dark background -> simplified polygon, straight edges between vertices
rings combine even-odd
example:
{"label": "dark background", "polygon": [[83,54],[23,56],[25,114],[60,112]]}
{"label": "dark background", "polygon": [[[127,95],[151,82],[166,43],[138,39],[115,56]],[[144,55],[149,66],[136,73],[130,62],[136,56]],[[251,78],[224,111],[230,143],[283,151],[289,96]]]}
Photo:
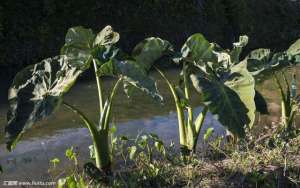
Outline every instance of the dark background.
{"label": "dark background", "polygon": [[277,50],[284,49],[295,40],[300,37],[300,2],[289,0],[0,0],[0,90],[6,90],[15,73],[28,64],[36,63],[47,57],[57,55],[64,41],[65,33],[69,27],[80,25],[91,28],[96,32],[108,24],[121,34],[120,46],[126,51],[130,51],[135,44],[144,38],[150,36],[158,36],[168,40],[179,48],[189,35],[200,31],[210,40],[218,43],[225,47],[231,47],[231,43],[238,39],[239,34],[247,34],[250,38],[250,42],[245,51],[260,47],[271,48]]}

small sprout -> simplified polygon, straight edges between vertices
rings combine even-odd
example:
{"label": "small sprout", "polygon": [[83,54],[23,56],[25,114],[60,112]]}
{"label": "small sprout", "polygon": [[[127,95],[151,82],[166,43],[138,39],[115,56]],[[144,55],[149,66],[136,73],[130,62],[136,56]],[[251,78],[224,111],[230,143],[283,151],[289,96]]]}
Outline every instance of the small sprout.
{"label": "small sprout", "polygon": [[207,129],[205,133],[203,138],[205,142],[207,142],[209,138],[210,138],[214,131],[214,128],[211,128],[211,127]]}
{"label": "small sprout", "polygon": [[78,163],[77,159],[76,154],[73,150],[73,147],[72,147],[68,149],[67,149],[65,153],[66,157],[70,160],[73,160],[75,163],[76,166]]}
{"label": "small sprout", "polygon": [[60,160],[61,159],[55,158],[49,161],[52,163],[52,164],[55,169],[57,165],[58,164],[60,163]]}

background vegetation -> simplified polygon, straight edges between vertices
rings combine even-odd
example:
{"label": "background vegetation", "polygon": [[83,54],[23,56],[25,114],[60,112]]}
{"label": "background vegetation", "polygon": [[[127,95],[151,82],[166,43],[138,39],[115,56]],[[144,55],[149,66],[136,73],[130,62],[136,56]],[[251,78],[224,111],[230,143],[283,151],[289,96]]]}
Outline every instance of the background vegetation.
{"label": "background vegetation", "polygon": [[285,48],[300,35],[300,18],[300,1],[282,0],[209,0],[138,0],[119,1],[115,0],[106,1],[102,0],[67,0],[63,1],[57,0],[9,0],[0,2],[0,75],[7,79],[7,75],[13,76],[16,72],[25,66],[34,63],[58,53],[60,47],[63,43],[64,36],[68,28],[78,25],[82,25],[97,30],[108,24],[113,26],[122,36],[120,44],[123,49],[131,51],[133,45],[142,39],[149,36],[158,36],[167,40],[180,47],[185,39],[193,33],[202,32],[210,41],[214,41],[225,47],[229,47],[233,41],[237,40],[239,35],[244,34],[249,36],[251,40],[247,50],[259,47],[274,48]]}

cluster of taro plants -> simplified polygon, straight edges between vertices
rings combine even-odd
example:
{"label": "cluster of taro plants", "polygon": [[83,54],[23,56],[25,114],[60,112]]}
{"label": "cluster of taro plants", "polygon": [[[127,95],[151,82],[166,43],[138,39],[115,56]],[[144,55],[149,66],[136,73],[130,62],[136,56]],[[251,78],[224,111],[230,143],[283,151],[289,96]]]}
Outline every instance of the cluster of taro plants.
{"label": "cluster of taro plants", "polygon": [[[50,115],[62,105],[70,109],[81,118],[89,130],[93,143],[95,154],[96,166],[108,173],[111,168],[111,160],[109,144],[109,128],[111,116],[113,99],[116,92],[121,83],[123,83],[125,92],[130,95],[135,87],[150,95],[157,100],[163,100],[159,94],[155,82],[147,74],[155,60],[156,60],[171,48],[168,42],[155,38],[150,38],[143,41],[135,47],[131,55],[126,54],[113,45],[119,41],[119,34],[113,31],[111,27],[107,26],[96,35],[89,29],[81,27],[70,28],[66,34],[65,43],[61,51],[61,55],[51,58],[46,59],[41,62],[24,69],[17,74],[9,91],[9,98],[10,108],[8,114],[8,124],[5,129],[7,142],[7,149],[12,150],[25,131],[32,127],[35,122]],[[80,75],[91,67],[94,68],[98,91],[99,101],[99,122],[95,123],[88,119],[86,115],[77,108],[68,103],[63,100],[63,95],[69,91]],[[102,76],[108,76],[115,77],[117,80],[109,95],[105,98],[102,91],[109,88],[103,88],[102,81]]]}
{"label": "cluster of taro plants", "polygon": [[[266,103],[263,97],[255,88],[256,77],[261,79],[260,75],[286,66],[300,62],[299,40],[284,52],[274,53],[267,49],[254,50],[243,60],[239,60],[242,49],[248,42],[248,36],[241,36],[238,42],[234,43],[231,50],[223,49],[217,44],[208,42],[202,34],[195,34],[188,38],[180,52],[176,52],[168,41],[155,37],[148,38],[136,45],[131,54],[127,54],[116,46],[120,36],[110,26],[106,26],[102,31],[95,35],[92,30],[81,27],[74,27],[69,29],[66,36],[64,45],[59,56],[46,59],[38,63],[25,68],[17,74],[9,91],[9,102],[8,123],[5,129],[7,146],[8,150],[12,150],[20,139],[25,131],[31,128],[34,123],[52,114],[62,105],[71,110],[81,118],[89,130],[93,143],[93,150],[96,163],[96,167],[108,174],[111,170],[111,150],[109,142],[109,128],[111,123],[112,105],[115,94],[122,83],[125,93],[129,96],[138,88],[158,101],[162,101],[163,97],[159,93],[155,82],[148,74],[153,65],[164,56],[172,57],[174,63],[181,64],[180,83],[175,85],[169,81],[162,71],[156,68],[168,85],[174,99],[177,112],[179,131],[179,140],[181,147],[182,155],[187,156],[196,149],[198,137],[208,112],[212,113],[227,130],[231,132],[236,140],[244,138],[247,130],[253,127],[256,111],[267,113]],[[63,97],[75,83],[78,77],[89,68],[94,69],[99,99],[99,122],[93,122],[79,109],[64,101]],[[196,90],[201,98],[202,111],[196,117],[190,99],[192,89]],[[104,96],[103,91],[110,88],[103,88],[102,80],[106,75],[117,79],[108,96]]]}
{"label": "cluster of taro plants", "polygon": [[[300,62],[300,40],[296,41],[289,49],[283,52],[274,53],[269,49],[257,49],[252,51],[242,61],[240,57],[243,47],[247,45],[248,41],[248,36],[240,36],[239,41],[234,43],[232,50],[223,49],[217,44],[208,42],[202,34],[195,34],[188,38],[182,47],[180,52],[174,54],[173,58],[173,62],[182,64],[182,68],[178,85],[172,84],[163,73],[163,72],[157,69],[167,83],[173,96],[176,106],[179,129],[179,139],[183,155],[189,155],[191,151],[195,151],[199,134],[203,125],[207,112],[211,112],[219,121],[224,126],[232,133],[235,139],[244,138],[246,130],[250,130],[254,124],[256,111],[262,114],[268,114],[267,104],[260,92],[255,89],[256,80],[260,81],[268,75],[290,65],[294,65]],[[201,112],[195,117],[191,103],[190,96],[192,85],[200,95],[203,108]],[[285,107],[288,105],[296,106],[295,100],[290,100],[289,103],[282,106],[284,113],[283,119],[289,119],[283,124],[291,124],[294,120],[296,113],[296,107]],[[286,100],[290,99],[290,93],[287,93]],[[289,85],[286,90],[290,91]],[[187,110],[187,116],[184,114]]]}

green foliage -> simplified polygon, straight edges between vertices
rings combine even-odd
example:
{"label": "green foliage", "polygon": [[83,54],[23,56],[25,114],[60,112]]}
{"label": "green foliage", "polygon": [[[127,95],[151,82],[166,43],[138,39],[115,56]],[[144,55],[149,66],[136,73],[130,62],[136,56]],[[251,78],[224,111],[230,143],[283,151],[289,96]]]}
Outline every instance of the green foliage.
{"label": "green foliage", "polygon": [[247,114],[248,110],[240,99],[236,92],[235,92],[225,85],[219,83],[215,81],[211,81],[204,78],[192,77],[193,84],[197,90],[202,93],[204,104],[208,106],[210,111],[214,114],[218,114],[217,119],[225,126],[234,134],[240,137],[245,137],[245,128],[244,126],[250,123],[250,121],[245,114]]}
{"label": "green foliage", "polygon": [[[234,43],[232,50],[225,50],[215,43],[211,43],[201,34],[195,34],[188,38],[178,53],[174,51],[173,47],[168,41],[153,37],[148,38],[137,44],[130,56],[115,46],[121,37],[108,25],[96,35],[89,29],[79,26],[68,29],[64,45],[61,50],[62,55],[47,59],[37,64],[27,67],[17,74],[9,91],[9,97],[10,107],[8,115],[8,124],[5,129],[7,136],[7,146],[9,150],[13,149],[25,131],[31,128],[34,123],[52,114],[62,104],[79,116],[89,130],[93,143],[90,153],[97,165],[86,165],[86,170],[91,172],[95,170],[106,176],[111,175],[112,158],[116,153],[120,154],[126,163],[128,158],[137,166],[142,165],[143,167],[139,173],[144,174],[151,179],[155,179],[163,172],[155,158],[157,154],[169,160],[164,144],[156,135],[152,134],[139,136],[134,140],[134,144],[125,149],[122,148],[130,142],[127,137],[112,138],[110,146],[109,141],[109,135],[115,133],[115,128],[110,129],[113,99],[121,83],[123,83],[125,91],[129,97],[134,88],[140,89],[154,98],[162,100],[154,80],[148,76],[152,66],[164,56],[171,56],[174,62],[182,64],[182,70],[180,74],[180,83],[175,87],[158,68],[157,69],[166,82],[172,94],[176,106],[179,129],[179,140],[184,161],[191,151],[195,152],[198,138],[207,113],[211,112],[235,137],[246,138],[246,128],[251,129],[254,123],[256,110],[263,113],[267,113],[267,106],[265,100],[255,88],[255,80],[253,76],[258,76],[263,72],[269,72],[289,65],[298,63],[300,54],[299,40],[284,52],[274,53],[267,49],[258,49],[251,52],[244,60],[240,61],[242,50],[248,43],[248,36],[240,36],[239,41]],[[81,74],[90,68],[93,64],[99,99],[99,120],[97,124],[89,120],[86,115],[77,108],[63,101],[63,95],[68,92]],[[290,84],[284,76],[286,87],[286,92],[278,79],[276,79],[282,96],[282,117],[284,127],[290,129],[299,107],[299,100],[294,93],[291,98]],[[195,88],[202,100],[203,110],[194,118],[193,108],[190,101],[192,86]],[[82,177],[75,173],[61,180],[61,186],[76,187],[85,186]],[[104,96],[102,82],[103,76],[110,76],[118,79],[107,97]],[[71,148],[66,151],[66,157],[78,165],[77,154]],[[213,134],[213,129],[208,129],[204,137],[206,141]],[[217,147],[212,148],[224,153],[219,147],[220,141]],[[53,166],[57,164],[59,160],[52,160]]]}
{"label": "green foliage", "polygon": [[65,188],[63,187],[72,188],[86,188],[88,187],[85,183],[82,177],[81,177],[78,179],[75,175],[72,175],[68,176],[69,177],[59,179],[57,187],[60,188]]}
{"label": "green foliage", "polygon": [[69,91],[69,90],[75,82],[78,77],[82,72],[76,65],[72,64],[66,56],[57,56],[53,58],[46,59],[36,65],[32,65],[26,68],[17,74],[9,91],[9,97],[10,109],[8,115],[8,124],[5,129],[7,133],[7,148],[10,150],[14,148],[17,142],[25,131],[29,129],[35,122],[50,115],[59,107],[62,102],[64,94]]}
{"label": "green foliage", "polygon": [[[177,110],[179,126],[180,144],[190,150],[195,149],[200,131],[207,111],[212,112],[219,121],[235,135],[242,138],[245,137],[245,129],[247,125],[250,129],[253,125],[255,117],[255,84],[254,79],[247,69],[245,61],[241,62],[239,58],[243,48],[248,42],[248,36],[241,36],[238,42],[234,43],[232,50],[224,50],[218,45],[207,41],[202,34],[195,34],[187,39],[181,50],[180,56],[175,55],[174,59],[175,63],[183,63],[183,69],[181,73],[181,78],[184,85],[182,87],[185,92],[183,98],[178,91],[177,87],[175,87],[163,76],[167,82],[175,100]],[[202,100],[205,107],[194,121],[192,107],[183,104],[189,104],[190,76],[192,84],[196,90],[201,94]],[[184,108],[187,108],[188,116],[184,116]]]}
{"label": "green foliage", "polygon": [[91,61],[100,61],[103,65],[102,59],[97,59],[97,55],[104,56],[104,60],[108,61],[107,60],[106,53],[103,53],[102,49],[110,48],[114,44],[118,42],[119,38],[119,34],[112,30],[111,26],[107,26],[95,36],[95,35],[91,29],[87,29],[81,26],[75,27],[69,29],[66,35],[65,40],[65,44],[61,50],[61,54],[63,54],[67,56],[73,64],[77,64],[82,67],[89,67]]}
{"label": "green foliage", "polygon": [[300,43],[298,39],[297,41],[292,44],[286,51],[274,53],[269,49],[262,49],[262,48],[251,51],[247,57],[246,56],[245,61],[247,61],[247,67],[251,74],[260,79],[263,79],[271,74],[275,71],[277,71],[289,66],[299,64],[300,62]]}
{"label": "green foliage", "polygon": [[50,160],[50,162],[53,166],[55,169],[56,167],[60,162],[61,161],[57,158],[54,158]]}
{"label": "green foliage", "polygon": [[[119,85],[123,80],[125,92],[132,89],[129,87],[135,87],[149,94],[154,98],[162,99],[158,92],[155,82],[148,76],[148,72],[151,67],[159,58],[172,49],[171,44],[158,38],[149,38],[137,45],[133,52],[132,58],[113,46],[119,39],[119,34],[113,31],[112,26],[107,26],[96,35],[89,29],[79,26],[68,29],[66,36],[65,43],[61,51],[63,55],[45,60],[38,64],[28,67],[20,72],[15,78],[13,85],[11,87],[9,96],[10,104],[9,121],[5,131],[8,133],[7,147],[10,151],[14,147],[25,131],[29,129],[35,122],[46,117],[54,112],[62,103],[68,108],[81,118],[89,130],[93,141],[93,152],[96,162],[97,168],[101,168],[105,173],[110,173],[111,159],[109,145],[109,127],[111,120],[111,111],[113,99]],[[88,119],[81,111],[70,104],[63,102],[63,96],[71,87],[75,82],[78,76],[89,68],[93,62],[98,91],[100,120],[98,126]],[[104,99],[101,81],[101,76],[110,76],[117,77],[118,79],[106,100]]]}
{"label": "green foliage", "polygon": [[[78,164],[77,153],[75,152],[74,151],[72,146],[71,148],[69,148],[65,151],[65,155],[68,160],[73,162],[74,166],[74,168],[69,172],[68,172],[66,177],[59,178],[57,182],[57,187],[60,188],[87,188],[88,186],[89,185],[85,182],[84,177],[79,171],[78,168]],[[56,168],[56,165],[60,163],[60,159],[56,158],[55,158],[50,161],[53,165],[54,168]]]}

